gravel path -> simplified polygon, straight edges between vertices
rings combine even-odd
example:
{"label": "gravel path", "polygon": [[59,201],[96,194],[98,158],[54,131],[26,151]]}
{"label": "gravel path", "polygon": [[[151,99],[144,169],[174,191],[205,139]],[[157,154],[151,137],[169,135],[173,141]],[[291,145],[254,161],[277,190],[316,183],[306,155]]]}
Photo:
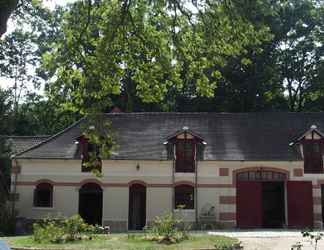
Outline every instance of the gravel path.
{"label": "gravel path", "polygon": [[[303,250],[314,250],[314,246],[313,246],[306,240],[302,237],[300,231],[290,230],[254,230],[250,231],[217,231],[209,232],[209,234],[218,235],[223,235],[238,238],[242,243],[244,247],[244,250],[291,250],[291,246],[299,241],[304,245]],[[318,243],[317,250],[324,250],[324,239]]]}

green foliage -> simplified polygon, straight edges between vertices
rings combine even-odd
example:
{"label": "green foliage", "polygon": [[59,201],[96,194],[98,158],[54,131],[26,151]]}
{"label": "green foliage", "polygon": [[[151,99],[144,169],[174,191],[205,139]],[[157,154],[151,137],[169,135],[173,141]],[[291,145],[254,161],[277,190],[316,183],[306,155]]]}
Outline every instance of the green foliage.
{"label": "green foliage", "polygon": [[147,238],[154,241],[158,241],[160,243],[168,244],[177,243],[186,239],[188,239],[188,232],[189,228],[186,228],[182,220],[178,219],[175,219],[173,215],[171,214],[167,214],[165,215],[160,217],[156,217],[153,222],[152,226],[146,229],[147,236],[145,237]]}
{"label": "green foliage", "polygon": [[224,239],[220,239],[215,245],[214,244],[215,250],[238,250],[243,249],[243,247],[240,242],[229,243],[227,238],[226,240],[224,237]]}
{"label": "green foliage", "polygon": [[54,77],[50,85],[49,92],[50,96],[57,98],[66,109],[74,110],[80,110],[84,113],[101,112],[112,106],[115,96],[122,95],[129,103],[138,97],[145,103],[162,103],[171,89],[177,92],[185,89],[188,84],[192,85],[193,95],[211,97],[223,74],[217,67],[226,64],[228,56],[236,56],[245,52],[244,47],[249,44],[256,44],[265,39],[269,39],[268,30],[265,26],[259,25],[258,30],[238,11],[241,7],[230,1],[216,1],[212,3],[208,1],[203,1],[191,9],[186,6],[185,1],[122,1],[105,0],[101,1],[79,1],[69,6],[61,23],[63,35],[52,43],[52,50],[43,55],[43,66],[51,71]]}
{"label": "green foliage", "polygon": [[83,220],[79,215],[75,215],[71,217],[66,219],[46,218],[39,222],[33,224],[33,233],[34,241],[38,242],[63,243],[71,241],[79,240],[84,239],[92,239],[93,235],[99,231],[98,227],[86,224]]}
{"label": "green foliage", "polygon": [[97,176],[101,176],[101,172],[97,170],[99,165],[100,168],[101,163],[101,159],[106,159],[110,157],[112,152],[116,147],[116,143],[114,139],[115,138],[114,133],[111,127],[111,122],[107,121],[104,114],[97,114],[93,115],[89,115],[84,118],[84,122],[82,125],[82,131],[83,136],[87,139],[89,143],[95,145],[98,150],[92,152],[88,152],[88,159],[83,164],[90,169]]}

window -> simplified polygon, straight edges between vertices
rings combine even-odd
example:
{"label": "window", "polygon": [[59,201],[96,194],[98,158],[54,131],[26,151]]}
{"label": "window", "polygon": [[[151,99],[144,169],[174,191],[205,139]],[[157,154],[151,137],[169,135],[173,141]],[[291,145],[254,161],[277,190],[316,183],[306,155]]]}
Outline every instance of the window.
{"label": "window", "polygon": [[323,146],[321,142],[321,140],[305,140],[303,144],[304,164],[304,172],[307,173],[322,173],[323,171]]}
{"label": "window", "polygon": [[181,207],[184,209],[194,209],[194,187],[193,187],[189,185],[180,185],[175,187],[175,209]]}
{"label": "window", "polygon": [[34,191],[34,207],[53,207],[53,188],[51,184],[47,183],[42,183],[37,185]]}
{"label": "window", "polygon": [[241,172],[237,174],[237,180],[240,181],[283,181],[287,179],[287,175],[284,173],[271,171],[265,170],[250,170],[252,171],[247,171]]}
{"label": "window", "polygon": [[176,172],[194,172],[195,170],[195,145],[194,140],[190,139],[178,139],[176,143]]}

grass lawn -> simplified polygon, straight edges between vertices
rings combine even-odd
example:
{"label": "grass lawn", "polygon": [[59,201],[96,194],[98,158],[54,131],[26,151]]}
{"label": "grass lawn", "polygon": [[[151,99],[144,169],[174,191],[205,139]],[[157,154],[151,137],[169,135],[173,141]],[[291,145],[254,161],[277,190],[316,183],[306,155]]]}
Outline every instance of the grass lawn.
{"label": "grass lawn", "polygon": [[107,236],[101,235],[92,240],[86,240],[63,244],[39,244],[34,242],[32,236],[6,237],[0,238],[0,240],[4,240],[12,247],[21,247],[43,249],[57,249],[61,250],[65,249],[82,250],[97,250],[102,249],[125,250],[181,250],[215,249],[215,244],[230,245],[237,242],[237,239],[221,236],[215,236],[204,234],[190,234],[189,239],[176,244],[166,245],[143,239],[143,234],[133,234],[129,238],[127,234],[112,234]]}

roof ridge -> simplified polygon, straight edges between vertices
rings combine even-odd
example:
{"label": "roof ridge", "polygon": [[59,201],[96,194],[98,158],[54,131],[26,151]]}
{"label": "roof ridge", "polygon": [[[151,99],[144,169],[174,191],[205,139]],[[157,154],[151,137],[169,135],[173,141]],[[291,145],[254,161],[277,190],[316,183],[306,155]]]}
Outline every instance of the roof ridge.
{"label": "roof ridge", "polygon": [[44,138],[48,137],[46,138],[53,136],[51,135],[0,135],[0,138],[38,138],[42,137]]}
{"label": "roof ridge", "polygon": [[51,136],[47,139],[35,145],[28,149],[18,153],[12,156],[12,158],[14,158],[32,150],[41,146],[51,141],[59,136],[64,133],[71,129],[80,123],[86,118],[84,117],[82,117],[82,118],[72,124],[66,128],[55,134]]}

